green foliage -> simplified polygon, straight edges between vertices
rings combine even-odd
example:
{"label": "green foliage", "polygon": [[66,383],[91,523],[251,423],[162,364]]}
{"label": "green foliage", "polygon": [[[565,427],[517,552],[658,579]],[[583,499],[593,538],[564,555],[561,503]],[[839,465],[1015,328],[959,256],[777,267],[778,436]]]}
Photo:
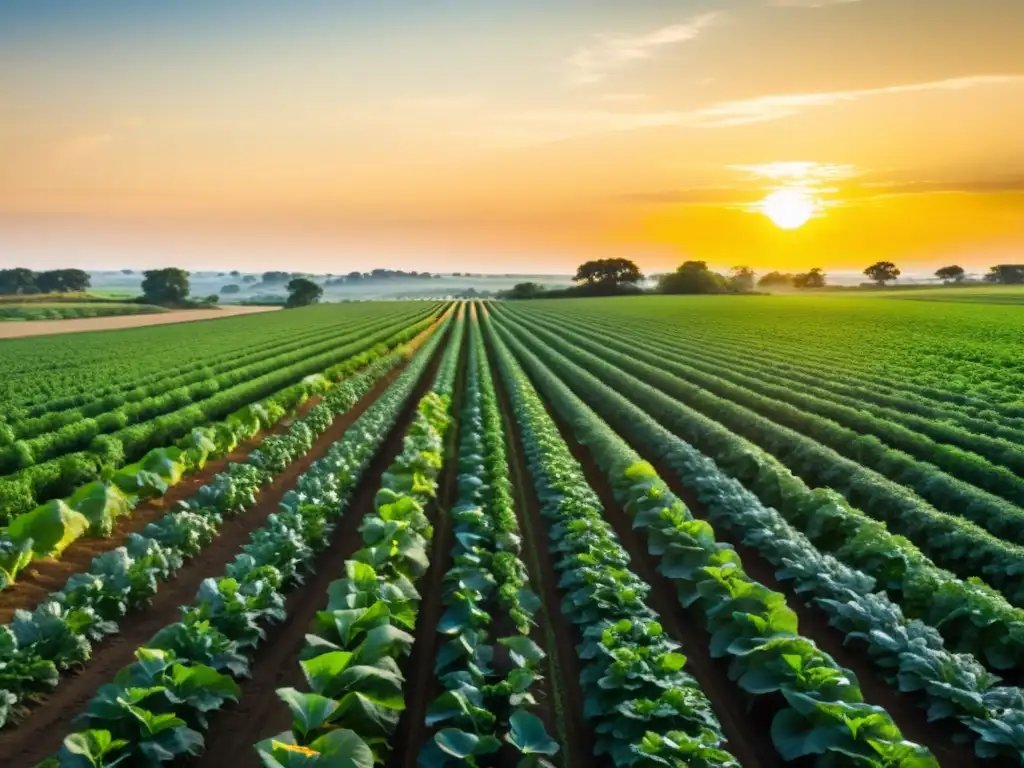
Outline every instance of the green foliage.
{"label": "green foliage", "polygon": [[162,269],[145,271],[142,285],[143,297],[148,303],[159,304],[169,304],[180,303],[186,299],[190,291],[189,272],[178,268],[166,268]]}

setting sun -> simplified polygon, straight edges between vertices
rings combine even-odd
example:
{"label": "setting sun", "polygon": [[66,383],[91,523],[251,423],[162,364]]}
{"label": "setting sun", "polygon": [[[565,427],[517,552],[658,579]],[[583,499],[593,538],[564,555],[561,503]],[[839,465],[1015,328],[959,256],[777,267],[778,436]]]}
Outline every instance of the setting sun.
{"label": "setting sun", "polygon": [[816,209],[816,204],[813,198],[802,190],[784,189],[771,193],[760,204],[761,212],[773,221],[775,225],[782,229],[790,230],[799,228],[812,218]]}

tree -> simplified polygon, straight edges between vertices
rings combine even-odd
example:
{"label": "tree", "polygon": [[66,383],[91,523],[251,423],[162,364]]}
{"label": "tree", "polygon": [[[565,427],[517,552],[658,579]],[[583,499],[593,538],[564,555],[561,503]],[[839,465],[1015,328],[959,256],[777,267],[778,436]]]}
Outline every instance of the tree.
{"label": "tree", "polygon": [[757,282],[758,287],[767,287],[789,285],[793,283],[795,275],[788,273],[783,273],[776,271],[765,273]]}
{"label": "tree", "polygon": [[629,260],[621,258],[612,258],[588,261],[578,267],[574,282],[582,282],[590,286],[599,285],[606,287],[613,288],[623,283],[634,284],[641,281],[644,277],[635,263]]}
{"label": "tree", "polygon": [[188,296],[190,289],[189,272],[178,268],[165,268],[163,269],[145,271],[142,284],[143,296],[147,302],[160,304],[181,302]]}
{"label": "tree", "polygon": [[935,272],[935,276],[945,281],[952,280],[958,283],[964,279],[965,271],[961,266],[955,265],[950,265],[939,269]]}
{"label": "tree", "polygon": [[273,283],[284,282],[290,278],[290,273],[282,271],[270,271],[262,273],[262,282],[267,283]]}
{"label": "tree", "polygon": [[211,294],[203,299],[203,302],[209,304],[215,304],[219,303],[219,295],[215,294]]}
{"label": "tree", "polygon": [[237,270],[233,270],[231,271],[230,271],[229,275],[236,278],[240,277],[240,272]]}
{"label": "tree", "polygon": [[821,288],[826,286],[827,276],[821,268],[813,268],[806,273],[800,273],[793,276],[793,283],[794,287],[799,289],[812,288]]}
{"label": "tree", "polygon": [[664,275],[659,279],[659,292],[673,294],[692,294],[721,293],[726,291],[728,287],[728,280],[723,276],[708,269],[705,261],[685,261],[675,272]]}
{"label": "tree", "polygon": [[26,268],[12,268],[8,269],[0,269],[0,294],[32,294],[40,292],[36,283],[36,273]]}
{"label": "tree", "polygon": [[995,283],[1008,285],[1013,284],[1024,284],[1024,265],[1011,265],[1007,264],[990,267],[990,271],[984,278],[985,281]]}
{"label": "tree", "polygon": [[124,269],[120,270],[122,274],[128,275],[132,275],[134,270],[130,269]]}
{"label": "tree", "polygon": [[533,282],[516,283],[513,288],[504,294],[507,298],[516,299],[529,299],[536,298],[545,292],[545,288],[540,284]]}
{"label": "tree", "polygon": [[291,308],[306,306],[318,302],[323,294],[323,288],[314,282],[305,278],[294,278],[287,285],[287,289],[290,293],[284,306]]}
{"label": "tree", "polygon": [[46,293],[55,292],[79,292],[87,290],[91,283],[90,275],[85,271],[78,269],[64,269],[41,272],[36,275],[36,282],[40,292]]}
{"label": "tree", "polygon": [[242,277],[242,283],[255,283],[259,280],[256,276],[252,275],[246,275]]}
{"label": "tree", "polygon": [[236,294],[241,291],[241,287],[237,284],[229,284],[221,287],[220,292],[222,294]]}
{"label": "tree", "polygon": [[864,270],[864,274],[876,282],[879,287],[884,287],[886,282],[898,279],[901,272],[894,263],[887,261],[879,261]]}
{"label": "tree", "polygon": [[752,291],[754,287],[756,274],[750,267],[742,266],[732,267],[730,279],[730,285],[734,291],[744,293]]}
{"label": "tree", "polygon": [[357,281],[361,280],[363,276],[361,272],[357,271],[351,271],[346,277],[346,281],[349,282]]}

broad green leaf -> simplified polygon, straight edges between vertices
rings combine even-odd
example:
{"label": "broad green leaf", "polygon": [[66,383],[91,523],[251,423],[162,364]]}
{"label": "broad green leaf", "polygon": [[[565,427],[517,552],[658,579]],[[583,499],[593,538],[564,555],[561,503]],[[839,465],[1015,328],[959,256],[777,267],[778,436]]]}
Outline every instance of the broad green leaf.
{"label": "broad green leaf", "polygon": [[509,731],[504,739],[524,754],[541,754],[550,756],[556,754],[559,750],[559,744],[548,735],[540,718],[525,710],[519,708],[511,716],[509,720]]}

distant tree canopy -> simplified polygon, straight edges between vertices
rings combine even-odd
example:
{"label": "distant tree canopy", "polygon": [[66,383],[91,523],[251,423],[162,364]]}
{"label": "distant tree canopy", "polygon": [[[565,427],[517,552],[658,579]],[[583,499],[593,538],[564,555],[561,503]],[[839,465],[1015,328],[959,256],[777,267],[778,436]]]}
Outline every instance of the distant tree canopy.
{"label": "distant tree canopy", "polygon": [[144,299],[148,302],[159,304],[180,302],[186,299],[190,291],[189,272],[178,268],[165,268],[163,269],[145,271],[142,286]]}
{"label": "distant tree canopy", "polygon": [[901,272],[893,262],[885,261],[879,261],[864,270],[864,274],[882,287],[889,281],[896,280],[900,276]]}
{"label": "distant tree canopy", "polygon": [[545,292],[545,288],[540,284],[533,282],[525,282],[517,284],[511,289],[501,294],[507,298],[518,299],[527,299],[536,298]]}
{"label": "distant tree canopy", "polygon": [[597,286],[613,288],[623,284],[633,285],[645,278],[635,263],[627,259],[619,258],[611,258],[588,261],[580,265],[574,278],[574,282]]}
{"label": "distant tree canopy", "polygon": [[795,275],[788,273],[782,273],[777,271],[773,271],[765,274],[758,279],[757,285],[761,287],[767,287],[788,285],[792,285],[794,281]]}
{"label": "distant tree canopy", "polygon": [[662,275],[659,280],[658,290],[662,293],[673,294],[702,294],[727,292],[729,285],[729,280],[722,275],[709,270],[705,261],[686,261],[673,273]]}
{"label": "distant tree canopy", "polygon": [[135,274],[134,273],[132,269],[123,269],[121,270],[120,270],[122,274],[129,275]]}
{"label": "distant tree canopy", "polygon": [[961,282],[966,274],[964,268],[958,265],[943,266],[935,272],[935,276],[943,280],[952,280],[956,282]]}
{"label": "distant tree canopy", "polygon": [[821,288],[826,286],[827,276],[821,268],[813,268],[805,273],[801,273],[793,275],[792,282],[793,286],[800,289],[809,288]]}
{"label": "distant tree canopy", "polygon": [[750,267],[744,266],[737,266],[732,268],[729,280],[731,289],[737,292],[749,292],[753,290],[756,276],[754,271]]}
{"label": "distant tree canopy", "polygon": [[0,294],[33,294],[57,292],[78,292],[87,290],[90,286],[90,277],[87,272],[77,269],[64,269],[36,272],[26,268],[0,269]]}
{"label": "distant tree canopy", "polygon": [[262,282],[267,283],[281,283],[287,281],[291,278],[291,273],[282,271],[270,271],[262,273]]}
{"label": "distant tree canopy", "polygon": [[242,277],[242,283],[256,283],[260,280],[256,276],[252,275],[246,275]]}
{"label": "distant tree canopy", "polygon": [[236,294],[241,291],[241,287],[237,284],[229,284],[221,287],[220,292],[222,294]]}
{"label": "distant tree canopy", "polygon": [[323,294],[323,288],[313,281],[306,278],[294,278],[288,282],[287,288],[289,292],[289,296],[285,303],[285,307],[292,308],[306,306],[318,302]]}
{"label": "distant tree canopy", "polygon": [[240,277],[240,272],[237,270],[233,270],[228,274],[233,277],[237,278]]}
{"label": "distant tree canopy", "polygon": [[983,278],[987,282],[1009,285],[1013,285],[1024,284],[1024,265],[997,265],[990,268],[989,273]]}

